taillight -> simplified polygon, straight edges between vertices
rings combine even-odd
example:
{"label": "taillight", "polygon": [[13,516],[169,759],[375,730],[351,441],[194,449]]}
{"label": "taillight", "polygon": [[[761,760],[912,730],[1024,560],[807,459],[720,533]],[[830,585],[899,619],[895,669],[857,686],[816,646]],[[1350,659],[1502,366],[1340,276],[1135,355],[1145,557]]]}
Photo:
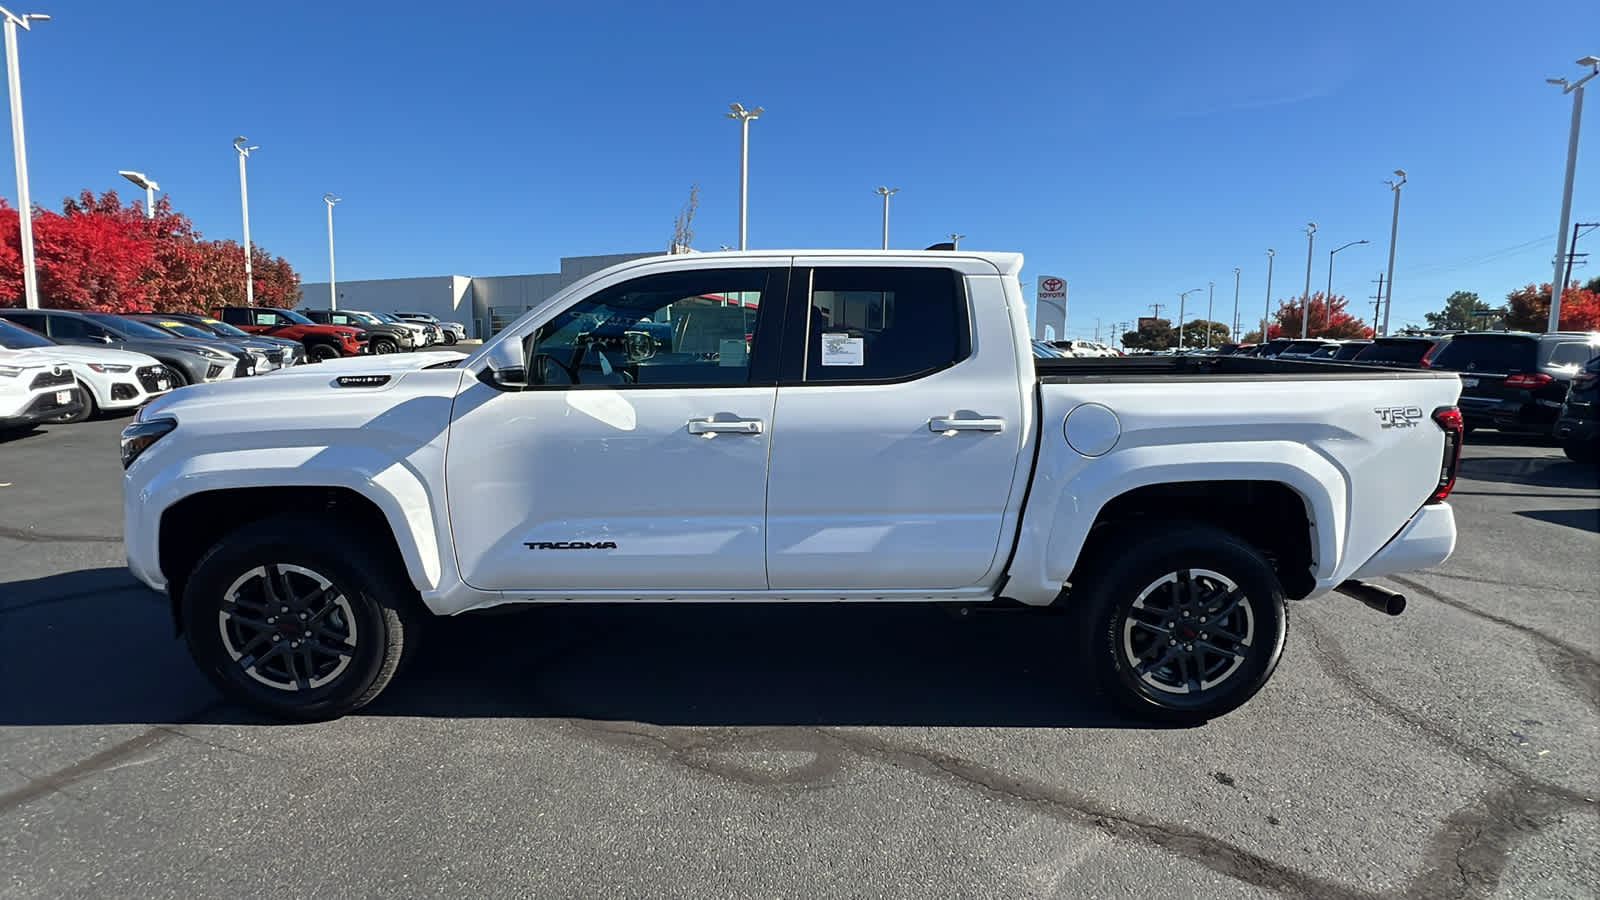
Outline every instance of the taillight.
{"label": "taillight", "polygon": [[1445,443],[1439,478],[1434,492],[1428,502],[1433,503],[1441,502],[1447,498],[1451,491],[1457,476],[1464,433],[1464,422],[1461,413],[1456,406],[1438,408],[1432,415],[1433,420],[1445,433]]}
{"label": "taillight", "polygon": [[1555,380],[1552,376],[1542,373],[1519,373],[1508,376],[1503,385],[1509,388],[1530,389],[1539,387],[1550,383]]}

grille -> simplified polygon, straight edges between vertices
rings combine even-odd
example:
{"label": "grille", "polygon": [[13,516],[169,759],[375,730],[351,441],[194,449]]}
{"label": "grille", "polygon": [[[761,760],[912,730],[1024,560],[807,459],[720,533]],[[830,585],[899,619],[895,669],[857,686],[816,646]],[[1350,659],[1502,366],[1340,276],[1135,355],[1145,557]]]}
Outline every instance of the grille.
{"label": "grille", "polygon": [[283,366],[284,360],[284,348],[275,348],[267,351],[265,355],[267,360],[275,367]]}
{"label": "grille", "polygon": [[158,379],[164,376],[168,377],[169,384],[175,383],[175,379],[172,378],[165,367],[160,365],[154,365],[139,368],[136,372],[136,377],[146,392],[153,393],[161,391],[157,383]]}
{"label": "grille", "polygon": [[62,367],[59,374],[47,371],[39,374],[32,381],[30,387],[35,390],[52,387],[63,386],[70,386],[75,384],[75,379],[69,368]]}
{"label": "grille", "polygon": [[210,380],[216,379],[224,370],[223,365],[212,364],[208,366],[206,378]]}

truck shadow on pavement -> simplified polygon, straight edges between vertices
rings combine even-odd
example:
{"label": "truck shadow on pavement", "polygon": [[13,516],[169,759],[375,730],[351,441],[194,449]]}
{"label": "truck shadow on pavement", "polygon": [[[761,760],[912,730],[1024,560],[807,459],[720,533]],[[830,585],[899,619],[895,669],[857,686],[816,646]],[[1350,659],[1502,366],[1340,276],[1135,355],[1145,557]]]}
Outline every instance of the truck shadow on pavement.
{"label": "truck shadow on pavement", "polygon": [[1562,457],[1478,457],[1462,457],[1458,475],[1463,479],[1528,486],[1579,489],[1600,489],[1600,467],[1572,462]]}
{"label": "truck shadow on pavement", "polygon": [[[1071,658],[1071,617],[1022,612],[981,612],[966,616],[931,606],[686,605],[549,607],[518,612],[430,620],[416,658],[374,703],[357,715],[453,718],[518,717],[635,721],[668,726],[837,725],[1039,727],[1150,727],[1123,715],[1090,689]],[[36,725],[193,722],[269,724],[254,714],[223,702],[199,674],[173,628],[166,600],[133,581],[124,569],[104,568],[0,585],[0,658],[6,662],[0,725]]]}

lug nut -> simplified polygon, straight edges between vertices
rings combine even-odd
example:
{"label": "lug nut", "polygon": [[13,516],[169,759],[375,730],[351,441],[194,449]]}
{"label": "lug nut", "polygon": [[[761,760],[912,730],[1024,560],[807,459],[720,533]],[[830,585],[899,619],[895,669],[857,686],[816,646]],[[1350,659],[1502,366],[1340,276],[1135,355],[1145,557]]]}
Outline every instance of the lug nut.
{"label": "lug nut", "polygon": [[1199,622],[1203,623],[1207,622],[1207,617],[1203,616],[1199,617]]}
{"label": "lug nut", "polygon": [[267,624],[274,624],[276,620],[276,617],[268,617],[266,620]]}
{"label": "lug nut", "polygon": [[1198,636],[1202,640],[1208,640],[1208,633],[1203,632]]}
{"label": "lug nut", "polygon": [[282,640],[282,636],[275,633],[272,637],[273,642],[278,642]]}
{"label": "lug nut", "polygon": [[310,614],[303,612],[298,615],[301,620],[307,620]]}
{"label": "lug nut", "polygon": [[1169,639],[1169,646],[1175,646],[1177,643],[1175,639],[1171,639],[1170,641]]}
{"label": "lug nut", "polygon": [[290,611],[288,606],[285,605],[280,607],[280,612],[286,613]]}

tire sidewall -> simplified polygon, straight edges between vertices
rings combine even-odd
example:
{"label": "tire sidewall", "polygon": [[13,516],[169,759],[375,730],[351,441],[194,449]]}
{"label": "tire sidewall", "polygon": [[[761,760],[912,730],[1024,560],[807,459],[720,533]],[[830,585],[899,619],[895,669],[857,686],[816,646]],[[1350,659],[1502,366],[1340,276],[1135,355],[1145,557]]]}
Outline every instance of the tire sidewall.
{"label": "tire sidewall", "polygon": [[54,421],[63,424],[73,424],[87,421],[97,413],[97,405],[90,387],[80,379],[76,383],[83,398],[83,403],[77,412],[61,416]]}
{"label": "tire sidewall", "polygon": [[320,344],[313,344],[308,347],[308,357],[311,361],[320,362],[336,358],[339,356],[338,351],[330,345]]}
{"label": "tire sidewall", "polygon": [[[340,715],[350,710],[368,692],[384,668],[386,642],[392,640],[384,607],[359,566],[317,548],[316,535],[308,533],[304,540],[282,537],[239,541],[225,540],[203,558],[185,587],[182,608],[185,634],[191,653],[205,674],[228,696],[276,716],[301,720],[313,720]],[[259,683],[241,670],[228,654],[220,637],[218,616],[225,593],[235,580],[252,568],[269,564],[303,565],[329,579],[345,596],[353,613],[358,637],[356,650],[347,669],[331,683],[305,692],[287,692]]]}
{"label": "tire sidewall", "polygon": [[374,342],[372,352],[376,355],[382,355],[397,352],[398,346],[391,340],[384,338]]}
{"label": "tire sidewall", "polygon": [[[1090,658],[1103,686],[1120,704],[1140,714],[1166,721],[1196,723],[1221,716],[1245,703],[1264,686],[1280,660],[1286,640],[1288,613],[1283,592],[1275,573],[1257,551],[1226,532],[1203,527],[1148,535],[1145,541],[1112,564],[1091,589]],[[1124,657],[1122,645],[1124,619],[1142,590],[1166,574],[1185,569],[1208,569],[1226,576],[1244,590],[1255,619],[1255,636],[1251,652],[1241,669],[1196,702],[1183,695],[1163,693],[1142,681]]]}

